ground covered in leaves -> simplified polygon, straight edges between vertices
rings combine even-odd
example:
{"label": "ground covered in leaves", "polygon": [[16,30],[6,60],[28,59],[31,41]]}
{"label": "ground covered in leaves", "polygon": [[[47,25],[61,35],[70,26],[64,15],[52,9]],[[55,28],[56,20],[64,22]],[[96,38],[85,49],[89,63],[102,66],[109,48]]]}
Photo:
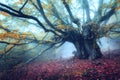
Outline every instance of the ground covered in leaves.
{"label": "ground covered in leaves", "polygon": [[81,60],[73,58],[72,59],[62,60],[56,60],[41,62],[33,62],[24,67],[11,70],[5,71],[3,71],[4,75],[1,76],[0,80],[120,80],[120,53],[116,52],[118,53],[116,54],[105,55],[102,59],[92,60],[94,61],[88,60]]}

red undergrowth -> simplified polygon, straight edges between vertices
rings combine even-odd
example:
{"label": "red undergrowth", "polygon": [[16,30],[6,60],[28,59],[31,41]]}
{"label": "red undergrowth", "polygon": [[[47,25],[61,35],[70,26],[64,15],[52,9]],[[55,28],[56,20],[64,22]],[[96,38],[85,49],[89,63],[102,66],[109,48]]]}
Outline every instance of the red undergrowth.
{"label": "red undergrowth", "polygon": [[120,56],[115,56],[111,58],[104,58],[91,61],[89,60],[70,59],[68,60],[57,60],[42,62],[37,62],[31,63],[24,67],[23,68],[15,69],[11,71],[7,71],[3,76],[1,79],[4,80],[120,80]]}

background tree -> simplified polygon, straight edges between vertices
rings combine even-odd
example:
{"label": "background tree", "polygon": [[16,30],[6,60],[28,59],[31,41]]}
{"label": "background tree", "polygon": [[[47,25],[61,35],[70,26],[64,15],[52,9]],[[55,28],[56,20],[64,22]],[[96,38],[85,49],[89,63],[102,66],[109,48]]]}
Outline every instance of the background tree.
{"label": "background tree", "polygon": [[[0,3],[0,9],[1,13],[0,14],[5,16],[8,20],[9,21],[13,20],[11,23],[16,23],[14,27],[13,24],[12,24],[7,27],[3,26],[9,24],[5,22],[6,19],[2,19],[1,22],[0,26],[1,30],[6,31],[0,35],[0,43],[3,43],[7,44],[7,45],[2,53],[3,55],[3,52],[6,53],[10,51],[13,47],[26,44],[32,43],[43,44],[48,45],[48,47],[34,57],[30,58],[26,63],[27,63],[33,60],[39,56],[47,50],[54,47],[59,47],[65,43],[67,41],[73,43],[77,51],[75,54],[76,57],[80,59],[95,59],[103,57],[98,44],[100,38],[104,36],[106,36],[110,37],[112,33],[117,33],[117,36],[119,36],[120,30],[119,23],[119,19],[112,23],[108,23],[111,17],[111,16],[115,15],[116,17],[120,16],[118,15],[119,9],[119,5],[120,1],[118,0],[110,0],[106,1],[102,0],[96,0],[98,4],[99,5],[94,5],[92,4],[96,1],[92,0],[79,0],[81,1],[75,0],[20,0],[16,1],[10,1],[9,3],[3,4],[5,3]],[[34,28],[31,25],[38,27],[38,31],[43,31],[42,37],[41,34],[42,33],[38,34],[32,33],[33,29],[30,30],[30,32],[24,32],[22,28],[22,26],[24,26],[28,25],[30,28]],[[15,42],[11,42],[11,38],[15,40]],[[16,26],[17,28],[17,25],[20,25],[21,27],[17,29]],[[25,24],[19,24],[20,21]],[[12,25],[13,27],[11,28],[16,28],[14,29],[10,28]],[[49,39],[45,39],[49,37],[47,36],[51,37]],[[10,40],[6,40],[7,37]]]}

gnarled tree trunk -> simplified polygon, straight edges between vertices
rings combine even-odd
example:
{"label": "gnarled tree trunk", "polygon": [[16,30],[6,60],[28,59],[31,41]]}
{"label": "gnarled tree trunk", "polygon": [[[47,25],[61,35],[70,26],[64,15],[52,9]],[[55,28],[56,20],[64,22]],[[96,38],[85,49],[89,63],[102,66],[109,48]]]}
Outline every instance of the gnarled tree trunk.
{"label": "gnarled tree trunk", "polygon": [[78,43],[78,41],[74,42],[74,46],[76,47],[77,52],[75,53],[75,57],[79,58],[80,59],[95,59],[103,57],[102,56],[102,54],[99,47],[97,43],[91,40],[92,41],[87,40],[83,40],[85,41],[81,41],[83,42],[82,44],[80,40]]}
{"label": "gnarled tree trunk", "polygon": [[75,54],[76,57],[80,59],[94,59],[101,58],[102,57],[102,53],[101,52],[98,43],[97,45],[96,37],[95,33],[91,30],[91,26],[87,26],[83,28],[83,30],[82,34],[76,33],[77,32],[72,32],[70,33],[74,35],[73,36],[71,35],[73,37],[68,39],[74,39],[72,40],[71,41],[74,45],[77,51]]}

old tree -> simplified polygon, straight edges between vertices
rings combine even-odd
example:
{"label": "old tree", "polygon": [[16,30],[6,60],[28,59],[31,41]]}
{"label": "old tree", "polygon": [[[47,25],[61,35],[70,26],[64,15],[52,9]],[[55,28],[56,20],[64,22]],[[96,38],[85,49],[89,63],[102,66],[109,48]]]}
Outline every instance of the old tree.
{"label": "old tree", "polygon": [[[17,46],[25,45],[29,45],[30,43],[45,44],[49,46],[39,54],[27,61],[28,62],[36,58],[46,51],[53,47],[58,47],[65,43],[67,41],[73,43],[77,51],[75,54],[76,57],[80,59],[95,59],[103,57],[98,44],[100,38],[104,36],[111,37],[111,35],[115,34],[115,37],[119,32],[120,34],[119,19],[117,18],[119,15],[119,9],[120,1],[118,0],[6,0],[6,2],[2,1],[0,1],[0,16],[1,14],[0,28],[1,32],[0,33],[0,43],[2,44],[6,44],[6,45],[1,53],[1,58],[8,54],[10,54],[10,51]],[[43,33],[39,33],[35,34],[33,33],[35,32],[33,26],[29,26],[29,25],[33,25],[37,27],[37,31],[43,31]],[[109,21],[112,16],[116,17],[116,21],[112,23],[108,23]],[[30,32],[24,32],[25,28],[27,28],[28,25],[30,28]],[[46,39],[44,38],[48,38],[49,35],[50,39]],[[39,38],[36,38],[36,34],[37,36]],[[29,50],[33,48],[28,49]],[[23,49],[22,47],[21,50]]]}

